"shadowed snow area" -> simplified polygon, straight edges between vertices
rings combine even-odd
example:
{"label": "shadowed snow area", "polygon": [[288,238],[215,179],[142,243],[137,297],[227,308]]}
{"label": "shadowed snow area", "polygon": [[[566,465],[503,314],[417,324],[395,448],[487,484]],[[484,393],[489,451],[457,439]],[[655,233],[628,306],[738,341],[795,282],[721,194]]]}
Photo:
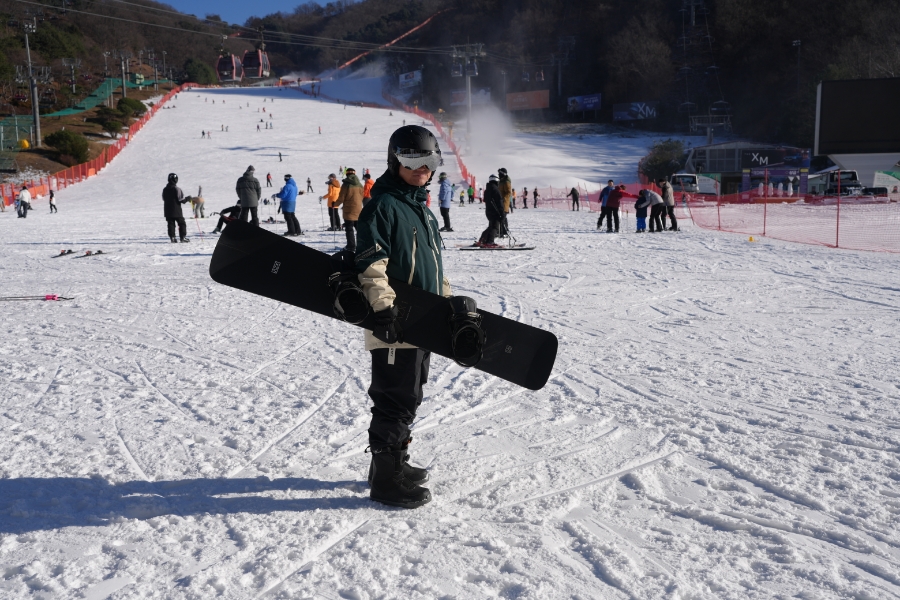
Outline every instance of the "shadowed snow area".
{"label": "shadowed snow area", "polygon": [[[381,175],[389,134],[412,115],[311,100],[292,90],[220,90],[182,94],[150,122],[102,174],[58,193],[58,215],[40,198],[27,219],[0,213],[2,296],[62,293],[70,302],[0,302],[0,598],[607,598],[900,598],[900,342],[900,256],[835,250],[703,231],[684,221],[682,233],[634,235],[632,218],[618,235],[596,232],[596,213],[527,209],[509,216],[517,240],[538,246],[533,252],[460,252],[487,224],[478,204],[451,209],[454,233],[445,234],[444,266],[457,294],[471,295],[481,307],[556,333],[561,343],[556,366],[547,387],[534,393],[436,356],[410,445],[413,462],[430,468],[433,503],[412,512],[372,503],[366,485],[369,359],[358,328],[216,284],[207,276],[215,219],[188,220],[190,245],[168,243],[160,196],[168,172],[177,172],[185,195],[203,187],[207,213],[233,205],[235,180],[252,163],[263,186],[269,171],[277,187],[286,172],[316,192],[299,197],[297,215],[306,235],[298,240],[324,252],[343,244],[341,235],[325,231],[320,194],[327,174],[347,165]],[[535,133],[511,136],[501,165],[482,155],[484,170],[506,166],[516,186],[626,177],[654,137],[586,136],[583,140]],[[63,249],[104,251],[99,256],[50,258]],[[261,217],[276,216],[272,206],[261,206]],[[261,118],[275,127],[255,131]],[[447,169],[458,180],[452,156]]]}

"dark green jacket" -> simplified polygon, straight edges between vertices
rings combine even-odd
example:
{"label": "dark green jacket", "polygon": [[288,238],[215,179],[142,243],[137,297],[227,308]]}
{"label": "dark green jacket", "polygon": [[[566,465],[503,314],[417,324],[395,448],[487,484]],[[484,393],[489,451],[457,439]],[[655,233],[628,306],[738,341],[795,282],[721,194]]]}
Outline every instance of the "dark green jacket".
{"label": "dark green jacket", "polygon": [[437,220],[425,204],[427,189],[410,186],[387,171],[376,180],[371,192],[372,200],[363,208],[357,224],[358,238],[356,260],[356,270],[361,273],[373,263],[388,258],[387,275],[436,294],[442,294],[443,271],[441,255],[441,239]]}

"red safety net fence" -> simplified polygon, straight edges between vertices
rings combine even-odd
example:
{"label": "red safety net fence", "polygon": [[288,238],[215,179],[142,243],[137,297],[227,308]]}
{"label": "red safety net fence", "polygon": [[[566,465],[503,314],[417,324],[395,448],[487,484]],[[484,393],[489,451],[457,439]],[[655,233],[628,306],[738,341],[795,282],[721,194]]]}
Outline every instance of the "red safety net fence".
{"label": "red safety net fence", "polygon": [[742,193],[718,197],[697,195],[685,198],[693,223],[703,228],[749,235],[756,235],[793,242],[867,251],[900,252],[900,203],[890,197],[854,196],[835,197],[805,196],[790,198],[761,196],[754,193]]}
{"label": "red safety net fence", "polygon": [[115,158],[130,142],[136,133],[141,130],[165,103],[181,91],[196,87],[203,87],[196,84],[187,83],[175,88],[166,94],[140,118],[130,125],[126,133],[113,143],[103,150],[101,154],[96,158],[44,177],[16,184],[0,184],[0,200],[8,206],[14,204],[22,185],[26,186],[34,200],[47,196],[50,190],[59,191],[95,175]]}

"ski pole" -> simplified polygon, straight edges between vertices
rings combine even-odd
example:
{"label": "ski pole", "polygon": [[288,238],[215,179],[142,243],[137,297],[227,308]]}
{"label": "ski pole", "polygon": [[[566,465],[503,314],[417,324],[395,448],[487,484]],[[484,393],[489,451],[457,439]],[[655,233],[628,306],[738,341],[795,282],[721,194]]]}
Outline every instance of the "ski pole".
{"label": "ski pole", "polygon": [[13,297],[0,297],[0,301],[20,301],[35,300],[54,301],[71,300],[75,298],[68,298],[60,296],[56,294],[48,294],[46,295],[29,296]]}

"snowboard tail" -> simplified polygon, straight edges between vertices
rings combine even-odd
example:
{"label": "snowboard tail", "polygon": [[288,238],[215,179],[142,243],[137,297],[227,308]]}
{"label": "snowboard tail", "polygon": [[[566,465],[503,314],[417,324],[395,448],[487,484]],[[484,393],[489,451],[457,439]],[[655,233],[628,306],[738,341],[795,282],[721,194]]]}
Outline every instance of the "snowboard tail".
{"label": "snowboard tail", "polygon": [[[282,302],[332,318],[338,318],[333,309],[333,296],[328,284],[330,274],[347,269],[339,259],[244,222],[234,220],[225,227],[214,251],[209,270],[212,279],[221,284]],[[558,341],[552,333],[479,309],[485,338],[482,358],[474,368],[532,390],[542,389],[548,379],[556,357]],[[448,299],[414,287],[402,281],[391,279],[390,283],[396,294],[395,305],[398,309],[405,342],[446,357],[453,358],[450,331],[451,308]],[[371,331],[376,325],[371,312],[357,325]]]}

